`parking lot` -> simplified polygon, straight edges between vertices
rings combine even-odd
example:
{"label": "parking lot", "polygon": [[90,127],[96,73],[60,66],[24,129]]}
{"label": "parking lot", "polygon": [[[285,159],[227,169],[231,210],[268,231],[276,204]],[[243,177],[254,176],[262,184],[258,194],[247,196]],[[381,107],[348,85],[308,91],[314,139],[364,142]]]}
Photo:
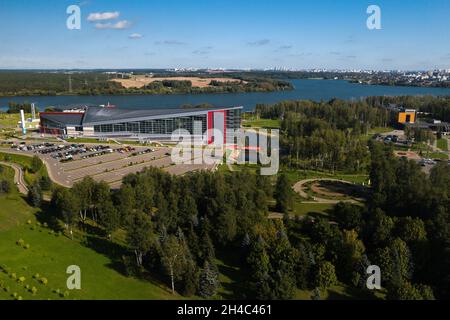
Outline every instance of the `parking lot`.
{"label": "parking lot", "polygon": [[50,177],[56,182],[65,186],[70,187],[76,182],[81,180],[86,176],[91,176],[94,180],[107,182],[113,188],[119,188],[123,177],[131,173],[135,173],[140,171],[147,167],[157,167],[172,174],[181,175],[191,171],[204,170],[210,170],[214,168],[214,165],[199,164],[185,165],[177,165],[172,162],[170,155],[171,149],[167,147],[163,147],[153,148],[137,146],[105,145],[56,143],[26,144],[24,143],[11,146],[11,152],[39,156],[47,165]]}

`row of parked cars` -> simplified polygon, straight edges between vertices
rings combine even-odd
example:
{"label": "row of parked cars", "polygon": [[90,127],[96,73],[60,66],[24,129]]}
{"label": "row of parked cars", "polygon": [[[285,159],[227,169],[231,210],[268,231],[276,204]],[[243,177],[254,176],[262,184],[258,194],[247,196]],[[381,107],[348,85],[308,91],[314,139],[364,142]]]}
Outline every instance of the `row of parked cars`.
{"label": "row of parked cars", "polygon": [[11,148],[16,150],[19,151],[33,151],[38,152],[36,151],[42,150],[46,148],[50,148],[56,146],[52,143],[44,143],[28,145],[27,146],[25,142],[21,142],[21,143],[17,145],[12,143]]}
{"label": "row of parked cars", "polygon": [[155,149],[146,149],[144,150],[132,153],[132,156],[135,156],[145,154],[150,153],[155,151]]}

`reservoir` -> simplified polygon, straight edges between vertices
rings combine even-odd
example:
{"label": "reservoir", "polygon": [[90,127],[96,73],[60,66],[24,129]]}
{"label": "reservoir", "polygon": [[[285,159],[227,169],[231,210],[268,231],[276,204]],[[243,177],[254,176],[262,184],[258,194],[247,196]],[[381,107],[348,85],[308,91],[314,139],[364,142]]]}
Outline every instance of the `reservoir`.
{"label": "reservoir", "polygon": [[9,101],[20,102],[34,102],[41,111],[50,106],[65,106],[74,104],[105,105],[109,103],[120,108],[140,109],[145,108],[176,108],[185,105],[196,105],[206,103],[216,106],[244,106],[244,111],[252,111],[257,104],[271,104],[286,100],[296,100],[305,99],[318,101],[336,98],[348,100],[353,99],[359,99],[369,96],[390,96],[413,95],[450,95],[450,88],[436,88],[416,87],[394,86],[364,85],[341,80],[324,80],[294,79],[290,81],[296,89],[289,91],[242,93],[204,94],[149,95],[112,95],[90,96],[39,96],[17,97],[0,97],[0,109],[5,110]]}

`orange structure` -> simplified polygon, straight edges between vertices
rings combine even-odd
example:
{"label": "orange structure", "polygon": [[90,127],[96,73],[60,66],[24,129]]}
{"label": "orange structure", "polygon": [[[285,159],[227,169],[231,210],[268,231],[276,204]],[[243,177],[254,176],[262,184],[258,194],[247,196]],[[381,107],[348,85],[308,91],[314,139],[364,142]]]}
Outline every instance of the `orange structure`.
{"label": "orange structure", "polygon": [[402,124],[411,123],[415,123],[416,119],[416,110],[412,109],[406,109],[398,113],[398,123]]}

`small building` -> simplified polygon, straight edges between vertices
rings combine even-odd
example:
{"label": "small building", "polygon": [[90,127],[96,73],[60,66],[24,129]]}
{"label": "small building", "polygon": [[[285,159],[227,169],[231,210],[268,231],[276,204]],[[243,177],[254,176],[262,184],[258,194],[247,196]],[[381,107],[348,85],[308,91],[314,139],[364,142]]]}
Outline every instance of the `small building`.
{"label": "small building", "polygon": [[414,124],[416,121],[416,110],[414,109],[403,109],[399,111],[398,116],[398,123],[401,124]]}

